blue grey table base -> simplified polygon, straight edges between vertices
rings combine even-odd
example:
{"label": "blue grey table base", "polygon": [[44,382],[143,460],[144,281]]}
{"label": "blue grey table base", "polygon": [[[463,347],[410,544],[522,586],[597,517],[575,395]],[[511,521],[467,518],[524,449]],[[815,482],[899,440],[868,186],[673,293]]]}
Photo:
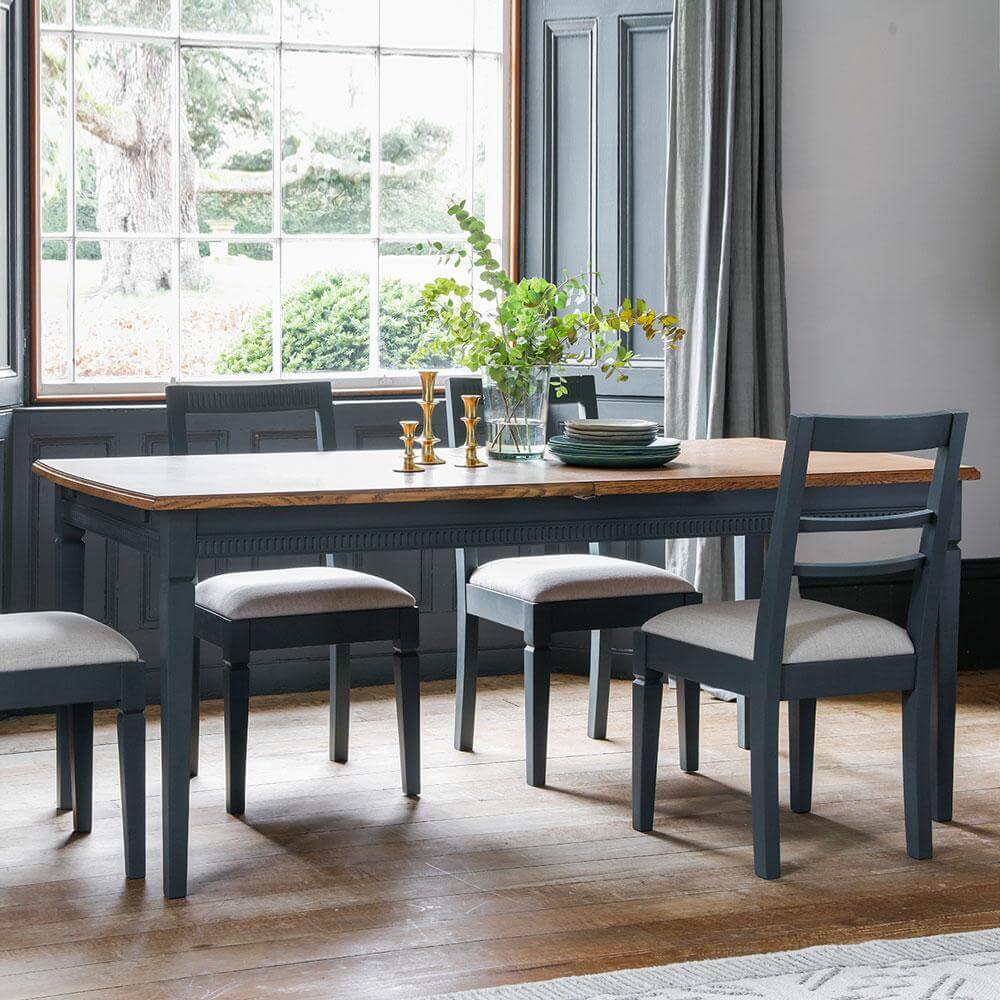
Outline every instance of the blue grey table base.
{"label": "blue grey table base", "polygon": [[[197,558],[206,557],[282,556],[313,554],[728,536],[743,539],[738,549],[738,597],[757,594],[763,566],[763,542],[770,529],[776,491],[767,490],[535,498],[164,511],[146,511],[57,486],[56,539],[86,531],[159,557],[164,895],[173,899],[187,894],[193,617]],[[938,688],[936,697],[934,819],[948,822],[952,813],[955,696],[957,668],[961,519],[961,494],[950,534],[945,585],[939,616]],[[804,509],[815,514],[861,516],[921,509],[926,504],[926,483],[809,488]],[[60,606],[73,607],[83,590],[83,560],[65,561],[59,583]]]}

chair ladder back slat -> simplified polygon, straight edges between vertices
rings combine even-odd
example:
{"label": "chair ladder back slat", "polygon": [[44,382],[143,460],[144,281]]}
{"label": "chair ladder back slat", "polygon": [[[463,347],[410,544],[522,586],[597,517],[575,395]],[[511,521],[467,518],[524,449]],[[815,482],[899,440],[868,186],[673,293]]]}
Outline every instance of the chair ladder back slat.
{"label": "chair ladder back slat", "polygon": [[311,411],[315,418],[317,449],[327,451],[336,450],[334,407],[329,383],[321,381],[231,385],[169,384],[165,391],[167,412],[168,446],[171,455],[185,455],[189,453],[187,416],[192,415],[221,414],[246,414]]}
{"label": "chair ladder back slat", "polygon": [[799,523],[799,533],[805,533],[848,531],[875,531],[893,528],[921,527],[934,517],[934,512],[925,508],[917,511],[881,515],[847,516],[822,516],[806,515],[801,517]]}
{"label": "chair ladder back slat", "polygon": [[927,561],[921,552],[910,555],[892,558],[851,563],[796,563],[794,567],[794,575],[800,577],[818,577],[841,578],[878,576],[907,573],[919,568]]}
{"label": "chair ladder back slat", "polygon": [[[483,397],[483,382],[479,376],[453,376],[445,380],[445,394],[447,418],[448,447],[455,448],[464,446],[466,435],[465,426],[462,421],[464,413],[463,395],[476,395]],[[485,438],[485,422],[481,401],[478,413],[480,421],[477,427],[477,440],[481,445]]]}
{"label": "chair ladder back slat", "polygon": [[851,453],[900,452],[927,451],[944,446],[948,440],[953,415],[951,411],[898,416],[847,416],[814,414],[814,429],[811,450]]}
{"label": "chair ladder back slat", "polygon": [[547,436],[562,433],[562,424],[565,419],[597,419],[599,415],[595,375],[575,375],[553,376],[553,381],[550,386],[547,427]]}

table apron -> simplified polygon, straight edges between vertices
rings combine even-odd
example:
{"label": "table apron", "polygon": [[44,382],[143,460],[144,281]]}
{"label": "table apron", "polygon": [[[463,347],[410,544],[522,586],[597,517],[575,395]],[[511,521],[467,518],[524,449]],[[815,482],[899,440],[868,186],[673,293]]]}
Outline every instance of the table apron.
{"label": "table apron", "polygon": [[[775,500],[773,489],[711,493],[637,494],[583,498],[520,498],[507,500],[453,501],[205,510],[196,512],[197,554],[202,557],[282,556],[325,553],[622,541],[630,540],[760,535],[769,533]],[[60,515],[66,523],[145,552],[157,552],[162,521],[186,512],[147,512],[62,488],[59,492]],[[926,502],[927,484],[892,484],[807,489],[805,511],[848,517],[922,509]],[[957,525],[952,537],[961,537]]]}

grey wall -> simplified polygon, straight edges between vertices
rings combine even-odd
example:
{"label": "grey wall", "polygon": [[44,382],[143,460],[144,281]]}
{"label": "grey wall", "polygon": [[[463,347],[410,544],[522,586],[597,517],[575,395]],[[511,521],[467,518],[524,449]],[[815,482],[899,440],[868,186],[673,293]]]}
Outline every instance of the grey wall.
{"label": "grey wall", "polygon": [[885,412],[963,405],[971,411],[967,458],[983,468],[984,480],[966,489],[964,556],[1000,557],[1000,17],[998,0],[786,0],[784,7],[784,208],[792,403],[798,409]]}

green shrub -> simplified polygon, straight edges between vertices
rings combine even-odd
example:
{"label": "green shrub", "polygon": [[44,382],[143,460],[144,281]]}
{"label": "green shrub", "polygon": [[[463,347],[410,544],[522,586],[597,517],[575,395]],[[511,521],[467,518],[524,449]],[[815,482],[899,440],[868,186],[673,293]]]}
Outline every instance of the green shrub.
{"label": "green shrub", "polygon": [[[367,275],[320,272],[310,276],[283,300],[283,332],[282,355],[284,370],[292,372],[327,371],[360,371],[368,368],[369,308],[369,283]],[[381,283],[382,364],[385,368],[407,367],[420,338],[420,294],[417,288],[396,278],[386,278]],[[250,318],[238,342],[221,355],[216,365],[216,372],[222,374],[266,373],[272,371],[272,309],[264,306]]]}

